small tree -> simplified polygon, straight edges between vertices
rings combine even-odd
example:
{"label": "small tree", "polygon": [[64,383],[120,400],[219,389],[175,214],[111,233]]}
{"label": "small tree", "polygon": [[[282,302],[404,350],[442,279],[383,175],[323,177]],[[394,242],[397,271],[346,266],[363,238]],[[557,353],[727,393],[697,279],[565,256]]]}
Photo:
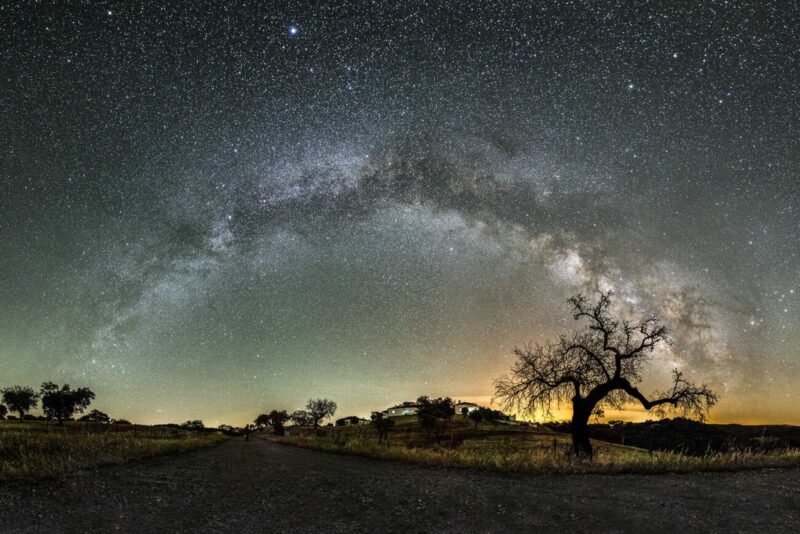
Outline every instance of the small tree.
{"label": "small tree", "polygon": [[0,420],[5,420],[8,413],[8,408],[4,405],[0,404]]}
{"label": "small tree", "polygon": [[479,424],[484,420],[484,414],[482,409],[476,409],[468,412],[467,417],[474,422],[476,430]]}
{"label": "small tree", "polygon": [[429,414],[440,419],[451,419],[455,412],[454,403],[450,397],[431,399],[426,396],[420,396],[417,400],[418,410],[418,414]]}
{"label": "small tree", "polygon": [[26,413],[33,408],[37,407],[39,399],[39,394],[29,387],[16,385],[2,390],[2,399],[9,410],[19,413],[19,420],[24,421]]}
{"label": "small tree", "polygon": [[428,441],[431,441],[431,436],[434,435],[438,444],[447,428],[446,420],[450,420],[455,413],[453,400],[448,397],[434,399],[430,399],[426,396],[422,396],[417,399],[418,409],[417,415],[421,426],[426,433]]}
{"label": "small tree", "polygon": [[428,441],[431,441],[431,437],[433,430],[437,427],[438,420],[435,416],[429,413],[424,413],[420,412],[418,415],[418,420],[421,427],[425,432]]}
{"label": "small tree", "polygon": [[508,420],[508,417],[504,413],[500,411],[487,408],[479,408],[482,412],[484,421],[488,421],[490,423],[495,427],[499,422]]}
{"label": "small tree", "polygon": [[41,390],[42,408],[48,420],[54,419],[58,421],[59,425],[63,425],[65,421],[73,417],[74,413],[82,413],[90,404],[95,395],[90,389],[84,387],[73,390],[66,384],[60,387],[51,382],[46,382],[42,384]]}
{"label": "small tree", "polygon": [[274,435],[280,436],[284,435],[284,426],[285,422],[289,419],[288,413],[284,410],[279,411],[275,410],[272,410],[269,415],[270,426],[272,426]]}
{"label": "small tree", "polygon": [[646,409],[662,412],[667,408],[702,417],[717,401],[716,395],[705,385],[697,386],[686,379],[680,370],[674,369],[672,385],[665,391],[657,392],[653,401],[638,390],[637,384],[641,379],[641,374],[656,347],[668,343],[667,328],[653,315],[634,322],[612,315],[612,293],[601,293],[595,303],[590,303],[581,294],[569,299],[574,319],[586,322],[585,326],[570,335],[562,335],[555,341],[542,346],[527,346],[513,350],[518,359],[509,375],[496,381],[496,394],[505,401],[506,406],[532,413],[539,410],[549,414],[553,406],[571,403],[573,413],[570,427],[575,455],[592,458],[592,450],[588,429],[588,422],[592,414],[604,405],[621,408],[628,402],[637,401]]}
{"label": "small tree", "polygon": [[203,430],[205,428],[204,424],[202,420],[188,420],[181,424],[181,428],[182,427],[188,430],[199,431]]}
{"label": "small tree", "polygon": [[271,424],[270,415],[266,413],[261,413],[263,414],[258,415],[254,421],[254,424],[257,429],[262,430]]}
{"label": "small tree", "polygon": [[378,433],[379,443],[381,443],[385,440],[388,440],[388,436],[395,423],[393,419],[386,417],[382,412],[376,412],[371,415],[372,424]]}
{"label": "small tree", "polygon": [[110,424],[111,418],[105,413],[97,409],[93,409],[87,414],[81,417],[79,420],[84,422],[88,422],[104,424]]}
{"label": "small tree", "polygon": [[313,425],[313,419],[307,411],[303,410],[296,410],[290,415],[290,419],[292,420],[295,425],[302,426],[309,426]]}
{"label": "small tree", "polygon": [[[488,408],[482,407],[472,409],[466,408],[462,408],[462,413],[465,417],[473,420],[474,421],[476,417],[481,421],[487,421],[491,422],[504,421],[508,419],[506,415],[499,411]],[[477,412],[478,416],[473,416]]]}
{"label": "small tree", "polygon": [[314,428],[318,428],[320,421],[328,417],[332,417],[335,413],[337,406],[334,401],[327,399],[309,399],[306,408],[311,418]]}
{"label": "small tree", "polygon": [[435,424],[433,427],[433,434],[435,438],[437,444],[439,444],[444,436],[445,432],[447,431],[448,427],[447,421],[442,419],[437,419]]}
{"label": "small tree", "polygon": [[440,419],[429,413],[424,413],[418,416],[419,422],[426,434],[427,440],[432,442],[432,437],[436,439],[437,444],[440,443],[441,439],[444,435],[447,429],[447,423],[445,419]]}

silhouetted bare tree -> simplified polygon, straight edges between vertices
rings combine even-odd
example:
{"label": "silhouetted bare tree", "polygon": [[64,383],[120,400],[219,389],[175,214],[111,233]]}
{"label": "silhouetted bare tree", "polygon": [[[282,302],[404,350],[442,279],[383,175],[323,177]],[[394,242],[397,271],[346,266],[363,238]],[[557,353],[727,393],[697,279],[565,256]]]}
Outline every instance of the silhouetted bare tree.
{"label": "silhouetted bare tree", "polygon": [[638,401],[647,410],[654,409],[663,413],[666,409],[682,411],[684,415],[695,415],[701,418],[717,402],[717,397],[706,385],[696,386],[686,379],[680,370],[674,369],[672,387],[649,398],[637,389],[643,367],[651,358],[653,350],[661,344],[669,344],[667,328],[653,315],[634,323],[612,315],[612,292],[600,293],[596,302],[590,304],[582,294],[569,299],[574,319],[586,322],[586,326],[569,336],[563,335],[556,341],[543,345],[528,345],[514,350],[517,360],[510,374],[495,381],[496,395],[503,400],[508,408],[531,412],[540,410],[550,415],[553,406],[571,403],[573,412],[571,425],[574,453],[579,456],[592,457],[592,447],[589,439],[588,420],[598,407],[608,405],[619,408],[633,400]]}
{"label": "silhouetted bare tree", "polygon": [[2,390],[2,399],[9,409],[18,413],[20,421],[24,421],[25,414],[38,405],[39,394],[30,387],[16,385]]}

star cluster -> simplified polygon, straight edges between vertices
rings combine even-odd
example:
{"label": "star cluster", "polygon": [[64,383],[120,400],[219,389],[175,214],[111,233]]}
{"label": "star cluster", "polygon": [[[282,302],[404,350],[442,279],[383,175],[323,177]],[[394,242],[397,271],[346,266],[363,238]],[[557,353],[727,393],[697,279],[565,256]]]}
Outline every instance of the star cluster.
{"label": "star cluster", "polygon": [[721,391],[717,420],[800,422],[796,382],[800,374],[800,243],[800,148],[796,137],[800,119],[800,9],[786,1],[665,4],[614,2],[164,2],[0,2],[0,358],[6,381],[35,384],[48,379],[90,385],[111,414],[148,422],[203,417],[209,422],[242,422],[263,406],[293,408],[312,395],[333,397],[344,411],[358,413],[425,393],[489,401],[493,378],[508,370],[513,345],[544,340],[572,325],[564,300],[572,294],[612,288],[630,314],[658,312],[670,326],[675,342],[650,372],[655,387],[673,365],[683,366]]}

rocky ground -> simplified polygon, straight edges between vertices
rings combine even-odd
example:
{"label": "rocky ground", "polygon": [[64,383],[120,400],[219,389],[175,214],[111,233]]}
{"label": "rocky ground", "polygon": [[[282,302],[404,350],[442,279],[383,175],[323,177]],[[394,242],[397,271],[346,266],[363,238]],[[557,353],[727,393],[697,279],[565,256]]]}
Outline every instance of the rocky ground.
{"label": "rocky ground", "polygon": [[566,532],[800,532],[800,471],[781,469],[682,475],[656,475],[519,477],[462,470],[436,469],[318,452],[255,440],[232,439],[219,446],[191,453],[84,472],[56,481],[0,483],[0,532],[245,532],[274,531],[309,532]]}

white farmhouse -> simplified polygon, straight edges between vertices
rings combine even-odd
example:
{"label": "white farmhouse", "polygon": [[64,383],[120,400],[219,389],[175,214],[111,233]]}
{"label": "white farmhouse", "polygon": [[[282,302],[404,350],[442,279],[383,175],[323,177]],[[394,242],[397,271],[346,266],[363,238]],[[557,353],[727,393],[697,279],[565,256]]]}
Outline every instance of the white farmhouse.
{"label": "white farmhouse", "polygon": [[460,401],[454,404],[454,410],[456,415],[463,415],[468,416],[472,412],[479,409],[480,406],[474,403],[466,402],[460,402]]}
{"label": "white farmhouse", "polygon": [[415,415],[419,412],[419,407],[417,403],[411,402],[404,402],[404,403],[389,408],[384,412],[390,417],[397,417],[411,415]]}

